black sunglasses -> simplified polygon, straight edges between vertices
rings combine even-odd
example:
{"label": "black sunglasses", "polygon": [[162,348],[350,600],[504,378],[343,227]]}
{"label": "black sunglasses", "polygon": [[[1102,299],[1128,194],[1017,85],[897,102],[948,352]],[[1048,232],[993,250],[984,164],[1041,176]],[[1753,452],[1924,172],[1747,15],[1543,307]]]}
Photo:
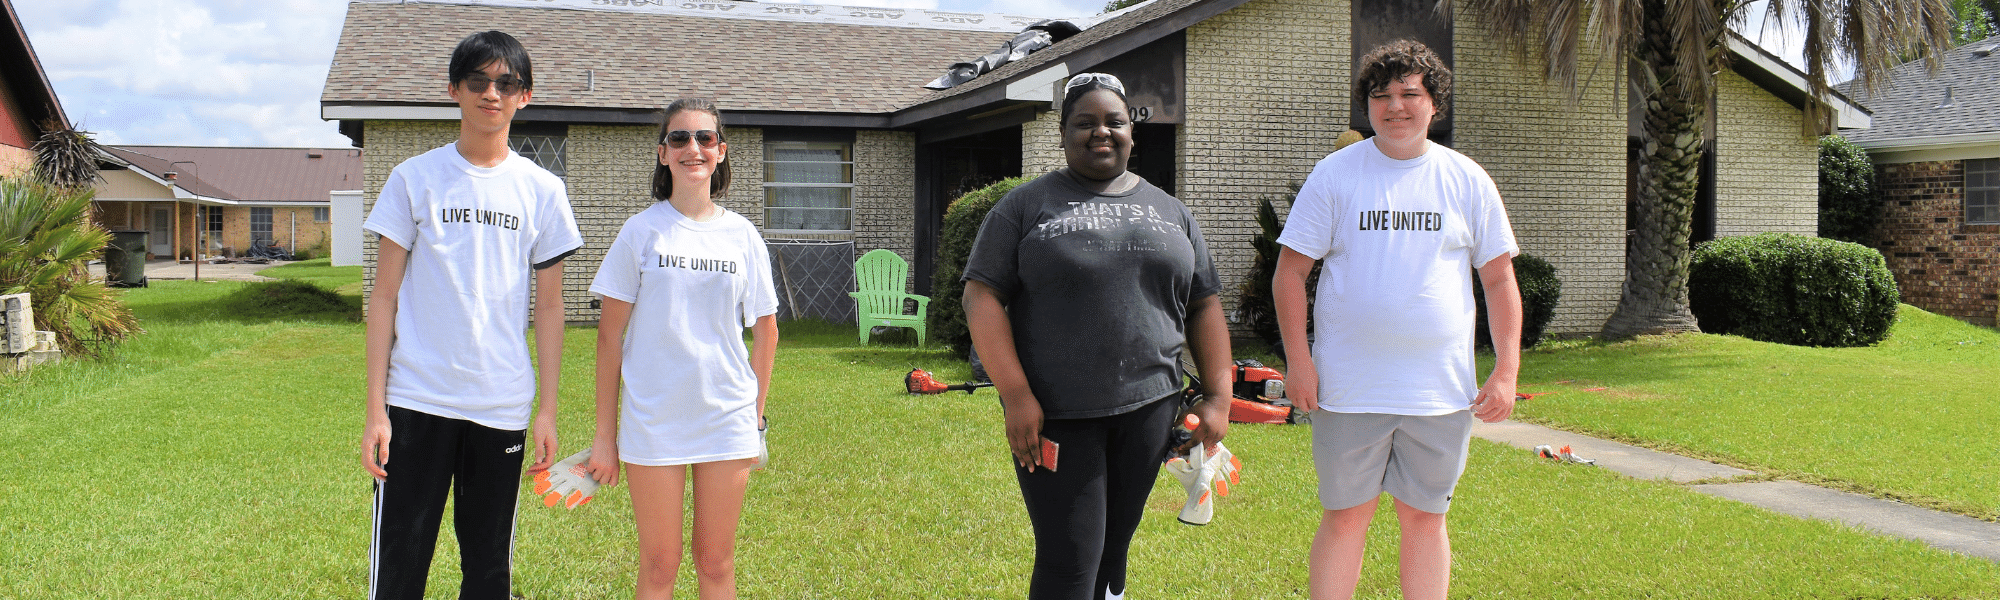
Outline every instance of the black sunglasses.
{"label": "black sunglasses", "polygon": [[704,148],[714,148],[721,140],[721,134],[714,130],[703,129],[695,131],[683,130],[674,130],[667,133],[664,143],[672,148],[679,149],[687,146],[691,139]]}
{"label": "black sunglasses", "polygon": [[513,96],[527,87],[520,79],[510,76],[504,76],[499,79],[490,78],[482,74],[475,73],[468,76],[462,82],[463,87],[472,93],[479,94],[485,93],[490,85],[497,85],[497,94],[504,96]]}

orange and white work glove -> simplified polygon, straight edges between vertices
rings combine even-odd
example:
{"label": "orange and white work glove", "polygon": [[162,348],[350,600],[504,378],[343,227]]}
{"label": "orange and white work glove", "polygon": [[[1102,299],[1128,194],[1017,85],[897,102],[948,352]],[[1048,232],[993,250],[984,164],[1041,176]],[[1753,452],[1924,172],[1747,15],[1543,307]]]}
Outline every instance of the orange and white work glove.
{"label": "orange and white work glove", "polygon": [[1188,494],[1187,502],[1177,516],[1180,521],[1192,525],[1206,525],[1213,519],[1214,497],[1227,496],[1229,483],[1240,481],[1238,474],[1242,464],[1222,444],[1217,443],[1212,450],[1201,444],[1195,444],[1185,457],[1174,457],[1166,462],[1165,469],[1179,480]]}
{"label": "orange and white work glove", "polygon": [[547,506],[563,505],[572,509],[589,502],[601,485],[588,472],[588,463],[592,453],[590,447],[568,457],[535,476],[534,493],[543,497],[543,503]]}

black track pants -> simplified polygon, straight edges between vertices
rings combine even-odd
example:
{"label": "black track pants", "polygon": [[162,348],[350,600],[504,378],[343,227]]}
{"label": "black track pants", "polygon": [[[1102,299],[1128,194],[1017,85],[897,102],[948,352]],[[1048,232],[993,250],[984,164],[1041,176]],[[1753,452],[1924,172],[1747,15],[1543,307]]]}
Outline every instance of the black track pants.
{"label": "black track pants", "polygon": [[1036,541],[1036,552],[1029,592],[1030,600],[1076,600],[1101,598],[1108,585],[1116,592],[1124,592],[1128,549],[1161,466],[1167,443],[1167,434],[1179,407],[1177,394],[1125,414],[1089,419],[1049,419],[1043,423],[1042,436],[1060,444],[1056,471],[1016,469]]}
{"label": "black track pants", "polygon": [[454,527],[460,547],[463,578],[458,597],[464,600],[505,600],[511,596],[510,570],[518,491],[525,448],[525,432],[493,429],[469,421],[447,418],[393,406],[387,408],[392,431],[386,482],[377,485],[370,562],[370,600],[422,599],[448,493],[455,497]]}

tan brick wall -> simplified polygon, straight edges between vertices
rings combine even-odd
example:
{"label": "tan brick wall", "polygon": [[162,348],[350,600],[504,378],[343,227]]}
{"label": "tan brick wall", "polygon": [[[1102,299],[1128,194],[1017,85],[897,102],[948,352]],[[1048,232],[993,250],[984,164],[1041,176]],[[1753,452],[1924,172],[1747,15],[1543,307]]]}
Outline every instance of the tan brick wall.
{"label": "tan brick wall", "polygon": [[[457,123],[450,121],[367,121],[364,125],[364,138],[367,144],[362,154],[364,172],[363,219],[370,213],[392,169],[406,159],[454,141],[459,133]],[[379,248],[377,235],[365,232],[363,238],[364,266],[364,310],[367,294],[372,294],[376,262]]]}
{"label": "tan brick wall", "polygon": [[[913,211],[915,204],[915,135],[905,131],[862,130],[856,132],[854,186],[851,198],[856,256],[878,248],[894,251],[912,265],[915,261],[915,225]],[[913,285],[912,277],[906,279],[906,286]]]}
{"label": "tan brick wall", "polygon": [[1346,129],[1348,72],[1345,57],[1349,55],[1348,3],[1289,0],[1249,2],[1186,30],[1185,122],[1180,131],[1178,194],[1200,220],[1204,236],[1224,286],[1223,305],[1232,320],[1254,254],[1249,241],[1259,230],[1254,217],[1260,199],[1272,198],[1281,214],[1289,210],[1292,184],[1303,180],[1317,161],[1332,151],[1335,138]]}
{"label": "tan brick wall", "polygon": [[[599,311],[591,306],[593,298],[588,292],[588,287],[606,251],[626,219],[651,205],[651,177],[657,162],[654,139],[659,129],[651,125],[617,126],[590,126],[574,125],[569,127],[565,144],[567,192],[583,238],[583,247],[564,262],[564,300],[567,319],[575,321],[591,321],[597,318]],[[739,150],[731,137],[731,158],[735,159]]]}
{"label": "tan brick wall", "polygon": [[1586,78],[1576,104],[1562,89],[1545,82],[1538,68],[1530,68],[1492,40],[1477,18],[1461,10],[1455,35],[1455,144],[1458,150],[1481,164],[1496,181],[1522,250],[1554,264],[1564,289],[1549,333],[1573,335],[1596,333],[1616,306],[1624,276],[1627,124],[1615,60],[1579,67]]}
{"label": "tan brick wall", "polygon": [[1901,291],[1902,302],[1979,325],[1994,326],[2000,306],[2000,225],[1966,223],[1964,204],[1965,176],[1961,160],[1877,165],[1883,207],[1882,220],[1874,234]]}
{"label": "tan brick wall", "polygon": [[1817,140],[1802,133],[1802,112],[1732,71],[1724,71],[1718,79],[1716,214],[1717,237],[1752,235],[1765,232],[1778,232],[1817,235]]}
{"label": "tan brick wall", "polygon": [[1037,177],[1066,166],[1066,159],[1060,145],[1060,117],[1059,110],[1050,110],[1039,113],[1035,120],[1022,124],[1022,175],[1029,178]]}

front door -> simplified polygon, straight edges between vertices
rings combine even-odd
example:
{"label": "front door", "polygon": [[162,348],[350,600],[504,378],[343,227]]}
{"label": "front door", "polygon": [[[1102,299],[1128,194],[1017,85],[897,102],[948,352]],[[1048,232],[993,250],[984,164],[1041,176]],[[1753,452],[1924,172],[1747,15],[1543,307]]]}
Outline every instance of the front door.
{"label": "front door", "polygon": [[172,245],[171,236],[173,215],[171,209],[160,208],[153,210],[149,226],[149,251],[156,256],[172,256]]}

